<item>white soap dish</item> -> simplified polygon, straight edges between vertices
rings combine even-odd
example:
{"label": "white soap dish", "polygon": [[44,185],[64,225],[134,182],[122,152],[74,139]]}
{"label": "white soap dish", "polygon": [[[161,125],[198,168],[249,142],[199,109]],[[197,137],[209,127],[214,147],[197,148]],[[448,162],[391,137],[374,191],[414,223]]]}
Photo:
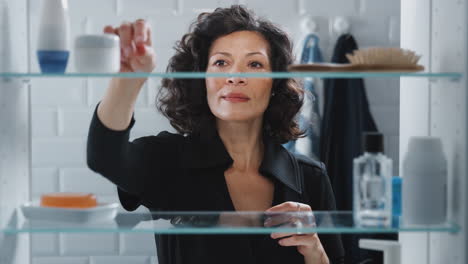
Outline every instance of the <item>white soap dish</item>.
{"label": "white soap dish", "polygon": [[96,207],[80,209],[82,208],[68,208],[46,207],[41,206],[38,200],[33,202],[28,202],[21,206],[21,209],[26,219],[36,221],[49,221],[56,222],[79,223],[90,223],[108,221],[112,220],[116,217],[119,206],[119,203],[99,203]]}

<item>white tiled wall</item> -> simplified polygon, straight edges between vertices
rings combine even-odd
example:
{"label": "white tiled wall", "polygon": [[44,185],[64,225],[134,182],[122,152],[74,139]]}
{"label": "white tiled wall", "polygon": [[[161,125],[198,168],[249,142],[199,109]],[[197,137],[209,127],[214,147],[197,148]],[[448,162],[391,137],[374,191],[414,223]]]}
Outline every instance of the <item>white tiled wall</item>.
{"label": "white tiled wall", "polygon": [[[312,15],[317,24],[325,59],[330,59],[337,36],[331,32],[330,22],[337,16],[347,16],[351,22],[351,29],[360,47],[377,46],[399,46],[399,24],[400,0],[289,0],[196,0],[69,0],[73,38],[80,33],[99,33],[106,24],[118,25],[123,20],[131,21],[140,17],[149,20],[153,29],[153,39],[158,59],[157,71],[164,71],[168,60],[173,53],[172,46],[182,35],[199,12],[222,6],[241,3],[255,10],[259,15],[268,17],[288,31],[294,40],[300,35],[299,28],[301,15]],[[99,199],[106,201],[117,201],[115,188],[106,180],[88,170],[85,163],[85,142],[91,115],[107,86],[108,79],[50,79],[33,79],[32,95],[33,173],[32,196],[37,199],[41,193],[56,191],[86,191],[96,193]],[[34,264],[64,263],[73,264],[141,263],[147,264],[156,262],[154,240],[152,234],[33,234],[32,239]],[[397,79],[368,79],[366,83],[372,111],[380,129],[385,134],[387,151],[394,161],[398,162],[398,149],[399,83]],[[138,99],[135,117],[136,123],[132,133],[132,137],[154,134],[162,130],[172,130],[167,122],[154,108],[154,99],[160,79],[151,79],[142,91]],[[36,26],[40,1],[30,1],[31,23],[31,54],[35,54]],[[36,58],[31,58],[32,71],[38,71]],[[74,71],[72,56],[67,71]]]}

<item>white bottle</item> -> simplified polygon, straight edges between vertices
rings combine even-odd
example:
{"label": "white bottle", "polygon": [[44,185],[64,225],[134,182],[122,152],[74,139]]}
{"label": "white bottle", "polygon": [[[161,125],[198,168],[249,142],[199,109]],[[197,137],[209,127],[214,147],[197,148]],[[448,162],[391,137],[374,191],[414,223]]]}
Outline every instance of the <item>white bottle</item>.
{"label": "white bottle", "polygon": [[391,227],[392,217],[392,160],[383,154],[383,135],[379,133],[364,133],[364,154],[354,159],[353,166],[353,211],[355,223],[359,226],[384,227]]}
{"label": "white bottle", "polygon": [[402,187],[402,220],[405,225],[422,225],[441,224],[446,221],[447,209],[447,161],[442,148],[442,143],[440,138],[432,137],[412,137],[409,141],[408,150],[404,158],[402,176],[404,181]]}
{"label": "white bottle", "polygon": [[43,73],[64,73],[68,62],[70,47],[68,4],[68,0],[42,0],[41,14],[40,16],[37,54],[40,68]]}

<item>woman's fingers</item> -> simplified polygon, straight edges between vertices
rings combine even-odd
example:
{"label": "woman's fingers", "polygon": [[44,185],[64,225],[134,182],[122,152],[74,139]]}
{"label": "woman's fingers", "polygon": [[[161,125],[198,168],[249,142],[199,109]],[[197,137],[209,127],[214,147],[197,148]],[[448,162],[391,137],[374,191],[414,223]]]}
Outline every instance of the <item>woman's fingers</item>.
{"label": "woman's fingers", "polygon": [[311,211],[311,207],[309,205],[296,202],[292,202],[288,201],[290,202],[285,202],[270,208],[265,212],[271,212],[290,211]]}
{"label": "woman's fingers", "polygon": [[310,247],[316,245],[318,240],[318,238],[316,234],[312,234],[310,235],[296,235],[285,238],[282,239],[278,241],[279,244],[283,246],[306,246]]}
{"label": "woman's fingers", "polygon": [[266,226],[276,226],[289,223],[291,224],[299,223],[306,226],[310,226],[312,221],[314,220],[311,207],[309,205],[296,202],[284,202],[284,203],[277,205],[266,210],[265,214],[266,218],[264,224]]}
{"label": "woman's fingers", "polygon": [[268,213],[264,216],[266,216],[264,223],[264,226],[269,227],[274,227],[282,225],[286,223],[288,223],[296,219],[297,215],[292,215],[296,213],[286,212],[280,212],[276,213]]}
{"label": "woman's fingers", "polygon": [[133,23],[125,22],[121,24],[119,28],[114,28],[109,25],[104,28],[105,33],[115,34],[120,36],[121,47],[123,51],[124,57],[129,57],[135,54],[136,55],[141,56],[145,55],[145,52],[148,48],[144,46],[152,46],[151,35],[151,31],[150,27],[146,21],[142,19],[138,19]]}
{"label": "woman's fingers", "polygon": [[105,33],[112,34],[116,34],[116,32],[114,28],[112,26],[108,25],[103,29],[104,34]]}
{"label": "woman's fingers", "polygon": [[121,71],[138,72],[151,72],[156,66],[156,56],[152,47],[151,34],[151,29],[148,23],[144,19],[139,19],[132,23],[128,22],[123,22],[120,26],[115,28],[109,25],[104,28],[104,33],[116,34],[120,37],[121,59]]}
{"label": "woman's fingers", "polygon": [[148,49],[147,47],[151,47],[151,33],[150,27],[146,22],[146,21],[142,19],[138,19],[133,25],[134,35],[134,41],[135,43],[137,56],[145,56]]}
{"label": "woman's fingers", "polygon": [[297,235],[297,233],[273,233],[270,235],[272,239],[275,239],[287,237],[295,235]]}
{"label": "woman's fingers", "polygon": [[147,30],[147,38],[146,45],[148,46],[152,46],[152,38],[151,29],[148,25]]}
{"label": "woman's fingers", "polygon": [[148,33],[149,27],[146,22],[146,21],[142,19],[137,19],[134,24],[133,22],[134,40],[136,45],[144,45],[147,43],[148,39]]}
{"label": "woman's fingers", "polygon": [[[141,56],[135,56],[131,58],[130,63],[133,69],[135,69],[139,71],[150,72],[156,67],[156,56],[153,49],[145,45],[140,46],[137,46],[137,50],[138,50],[137,54],[145,54]],[[140,50],[141,46],[144,50],[142,51]]]}
{"label": "woman's fingers", "polygon": [[123,51],[124,56],[128,58],[129,57],[134,53],[133,32],[133,27],[130,23],[126,22],[122,24],[121,24],[118,31],[120,37],[121,47]]}

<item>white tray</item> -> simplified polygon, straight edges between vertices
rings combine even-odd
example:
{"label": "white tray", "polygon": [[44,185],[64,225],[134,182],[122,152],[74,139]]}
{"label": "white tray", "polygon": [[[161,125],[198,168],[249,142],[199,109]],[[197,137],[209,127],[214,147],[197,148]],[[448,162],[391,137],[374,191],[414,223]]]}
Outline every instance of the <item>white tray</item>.
{"label": "white tray", "polygon": [[20,207],[26,219],[33,220],[60,222],[77,223],[87,223],[100,222],[112,220],[116,217],[119,205],[118,203],[98,203],[98,206],[91,208],[81,209],[65,208],[41,207],[39,201],[26,203]]}

